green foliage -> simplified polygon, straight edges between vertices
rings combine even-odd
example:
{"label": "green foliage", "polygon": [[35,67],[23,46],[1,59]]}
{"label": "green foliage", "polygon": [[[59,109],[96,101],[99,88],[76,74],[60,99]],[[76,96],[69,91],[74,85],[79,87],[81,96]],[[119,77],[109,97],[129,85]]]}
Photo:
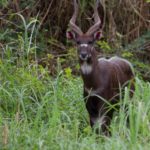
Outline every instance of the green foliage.
{"label": "green foliage", "polygon": [[112,53],[113,51],[113,50],[110,46],[106,41],[98,41],[97,43],[99,47],[103,50],[104,53],[109,54],[107,53]]}
{"label": "green foliage", "polygon": [[1,0],[0,3],[0,7],[6,7],[8,4],[8,0]]}
{"label": "green foliage", "polygon": [[132,42],[132,43],[127,45],[126,48],[131,51],[132,49],[132,51],[136,50],[140,50],[138,49],[143,50],[144,50],[144,44],[150,40],[150,30],[149,30],[146,32],[141,36],[133,41]]}
{"label": "green foliage", "polygon": [[132,53],[128,51],[124,51],[122,54],[122,57],[126,58],[130,58],[134,56],[133,55]]}
{"label": "green foliage", "polygon": [[142,35],[142,36],[135,40],[130,44],[126,46],[126,50],[123,50],[122,52],[122,56],[129,59],[132,63],[140,75],[141,76],[146,80],[150,81],[150,59],[149,50],[150,42],[149,44],[150,38],[150,31],[146,32]]}
{"label": "green foliage", "polygon": [[[89,125],[88,116],[82,96],[82,83],[80,78],[71,75],[71,68],[66,68],[64,72],[59,72],[56,78],[50,77],[48,74],[48,70],[40,67],[40,66],[37,67],[33,65],[30,69],[26,68],[18,67],[6,59],[0,60],[0,79],[1,83],[0,88],[0,132],[4,135],[0,137],[0,147],[7,149],[64,149],[74,150],[79,149],[83,150],[116,149],[148,149],[150,145],[149,144],[150,137],[149,133],[150,115],[149,110],[150,104],[149,100],[150,96],[149,89],[150,91],[150,84],[142,81],[136,78],[136,88],[134,96],[131,101],[129,97],[129,91],[127,87],[125,90],[125,98],[121,97],[121,107],[118,113],[115,114],[111,125],[112,137],[105,137],[101,135],[97,136],[91,129]],[[126,120],[129,115],[130,124],[127,126]],[[126,107],[129,107],[128,111],[125,112]]]}
{"label": "green foliage", "polygon": [[72,77],[72,73],[71,75],[72,71],[72,70],[69,66],[68,68],[65,68],[65,72],[66,76],[68,79]]}
{"label": "green foliage", "polygon": [[148,3],[150,3],[150,0],[144,0]]}
{"label": "green foliage", "polygon": [[[22,37],[17,37],[20,39],[20,43],[22,41],[24,46],[24,50],[23,51],[25,52],[25,56],[28,57],[30,52],[31,54],[32,52],[32,50],[33,52],[35,48],[33,47],[32,49],[31,45],[32,47],[33,36],[33,32],[34,34],[36,27],[35,29],[36,25],[37,21],[38,23],[37,19],[34,19],[34,18],[27,24],[26,20],[25,19],[21,14],[17,14],[21,19],[23,23],[23,29],[24,31],[23,40]],[[29,29],[31,29],[30,33],[29,30]]]}

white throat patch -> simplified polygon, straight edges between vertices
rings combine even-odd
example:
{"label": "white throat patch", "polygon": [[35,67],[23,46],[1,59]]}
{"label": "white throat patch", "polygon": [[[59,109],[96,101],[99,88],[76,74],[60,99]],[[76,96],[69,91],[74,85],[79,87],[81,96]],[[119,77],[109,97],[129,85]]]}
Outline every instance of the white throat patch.
{"label": "white throat patch", "polygon": [[92,66],[88,64],[87,64],[86,60],[81,66],[81,70],[83,74],[87,74],[91,73],[92,69]]}
{"label": "white throat patch", "polygon": [[80,44],[81,47],[88,47],[88,44]]}

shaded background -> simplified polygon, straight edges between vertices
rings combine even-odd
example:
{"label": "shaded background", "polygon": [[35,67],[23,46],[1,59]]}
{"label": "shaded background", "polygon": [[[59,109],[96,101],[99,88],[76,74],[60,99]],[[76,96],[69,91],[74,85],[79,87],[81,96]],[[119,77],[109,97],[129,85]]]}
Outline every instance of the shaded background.
{"label": "shaded background", "polygon": [[[66,40],[66,32],[69,20],[72,16],[73,10],[72,0],[10,0],[4,0],[0,2],[0,44],[1,48],[6,47],[4,46],[9,45],[13,55],[16,60],[23,55],[23,51],[17,49],[21,49],[19,44],[21,38],[25,39],[25,26],[23,23],[23,18],[27,25],[36,18],[38,21],[35,25],[35,29],[33,33],[33,44],[37,43],[36,44],[36,61],[41,65],[49,68],[50,74],[55,75],[56,71],[56,64],[58,67],[58,61],[61,68],[65,68],[70,67],[73,73],[78,74],[78,67],[77,63],[76,52],[71,43]],[[99,13],[103,19],[104,23],[104,30],[103,32],[104,36],[102,40],[97,43],[100,54],[106,56],[119,55],[131,61],[145,80],[150,80],[150,20],[150,4],[149,0],[101,0],[102,4],[99,9]],[[78,21],[79,26],[85,31],[93,24],[93,11],[92,7],[94,3],[94,0],[80,0],[80,9]],[[33,53],[31,51],[28,57],[30,58],[31,62],[35,61]],[[27,34],[31,34],[33,29],[29,27]],[[1,51],[1,55],[3,58],[3,51]],[[18,15],[15,14],[21,14],[22,18]],[[104,9],[103,12],[102,5]]]}

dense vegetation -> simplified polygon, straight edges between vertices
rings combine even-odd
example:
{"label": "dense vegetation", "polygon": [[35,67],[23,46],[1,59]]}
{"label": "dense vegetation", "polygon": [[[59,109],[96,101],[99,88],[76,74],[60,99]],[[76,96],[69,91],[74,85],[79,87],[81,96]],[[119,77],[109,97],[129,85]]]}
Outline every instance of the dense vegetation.
{"label": "dense vegetation", "polygon": [[[139,149],[148,150],[150,146],[150,90],[150,57],[150,6],[149,0],[137,0],[121,1],[113,0],[111,1],[103,0],[106,12],[104,32],[104,36],[103,40],[97,42],[97,48],[100,49],[100,54],[105,56],[120,55],[131,61],[136,69],[136,88],[134,96],[131,100],[128,95],[128,88],[125,89],[125,96],[120,95],[120,103],[121,107],[119,111],[114,114],[110,129],[113,136],[107,137],[100,135],[96,135],[91,129],[89,125],[88,115],[84,103],[82,95],[82,81],[78,75],[79,71],[75,50],[68,41],[66,43],[65,33],[69,19],[72,14],[72,6],[70,0],[41,0],[37,1],[33,0],[15,0],[11,1],[7,0],[2,0],[0,3],[0,134],[0,149],[47,149],[78,150],[76,149],[86,150],[113,149],[111,150],[126,149]],[[82,17],[82,27],[85,31],[93,21],[89,18],[91,12],[90,4],[94,4],[92,0],[88,1],[82,0],[80,16],[78,23],[81,24]],[[125,122],[129,117],[129,123]],[[125,110],[128,105],[128,111]],[[87,22],[84,17],[88,18]]]}
{"label": "dense vegetation", "polygon": [[[9,149],[13,150],[20,149],[50,149],[54,150],[58,149],[67,150],[74,150],[79,149],[84,150],[115,149],[135,149],[135,150],[139,149],[148,150],[150,146],[150,110],[149,112],[150,104],[150,83],[146,83],[136,77],[136,90],[134,96],[131,101],[128,95],[128,89],[126,89],[125,97],[120,96],[121,102],[121,108],[114,116],[111,126],[112,136],[110,137],[97,136],[91,129],[89,125],[88,116],[82,96],[82,82],[80,78],[72,75],[68,72],[64,72],[58,69],[57,75],[55,78],[48,75],[48,70],[36,65],[30,65],[26,67],[18,67],[12,63],[12,59],[8,58],[0,62],[0,79],[1,83],[0,88],[0,132],[2,136],[0,138],[0,149]],[[128,125],[126,122],[128,115],[130,122]],[[127,106],[129,108],[127,112],[124,111]]]}

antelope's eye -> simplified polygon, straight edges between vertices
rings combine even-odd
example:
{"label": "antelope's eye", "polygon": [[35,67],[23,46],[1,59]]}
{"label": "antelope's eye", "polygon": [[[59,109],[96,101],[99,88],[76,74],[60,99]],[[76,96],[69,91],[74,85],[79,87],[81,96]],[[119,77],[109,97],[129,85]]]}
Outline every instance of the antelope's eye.
{"label": "antelope's eye", "polygon": [[88,41],[88,44],[93,44],[93,41]]}
{"label": "antelope's eye", "polygon": [[79,46],[81,43],[80,41],[76,41],[76,42]]}

